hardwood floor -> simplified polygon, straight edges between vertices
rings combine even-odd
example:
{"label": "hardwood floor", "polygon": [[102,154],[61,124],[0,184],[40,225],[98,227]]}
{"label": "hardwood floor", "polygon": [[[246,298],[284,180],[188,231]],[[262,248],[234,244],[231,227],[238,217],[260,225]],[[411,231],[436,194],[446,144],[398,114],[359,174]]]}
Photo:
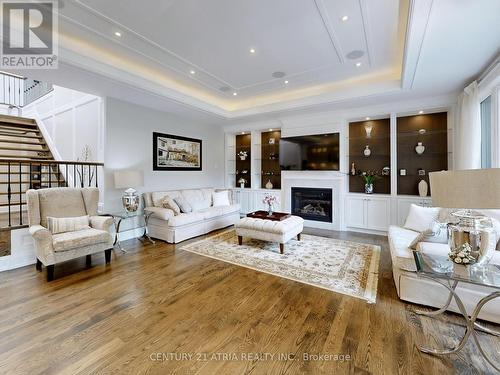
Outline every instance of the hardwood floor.
{"label": "hardwood floor", "polygon": [[[92,258],[93,267],[85,270],[85,257],[55,268],[55,281],[47,284],[44,273],[37,272],[34,266],[0,273],[0,374],[75,374],[79,373],[152,374],[241,374],[245,373],[260,374],[493,374],[492,370],[480,356],[474,344],[469,343],[459,355],[438,358],[420,353],[414,344],[423,343],[452,345],[454,341],[443,337],[454,337],[464,330],[459,317],[448,313],[445,318],[458,324],[452,326],[429,318],[422,318],[411,312],[411,305],[401,302],[397,297],[391,271],[391,263],[386,238],[359,234],[330,232],[329,236],[361,242],[380,244],[382,248],[377,304],[370,305],[361,300],[218,261],[180,250],[182,244],[175,246],[158,241],[156,245],[132,240],[124,243],[127,253],[115,251],[110,265],[104,265],[104,254]],[[479,338],[489,353],[495,353],[499,362],[500,339],[482,333]],[[304,355],[326,355],[331,358],[312,358],[305,360]],[[343,356],[344,360],[335,360],[335,355]]]}

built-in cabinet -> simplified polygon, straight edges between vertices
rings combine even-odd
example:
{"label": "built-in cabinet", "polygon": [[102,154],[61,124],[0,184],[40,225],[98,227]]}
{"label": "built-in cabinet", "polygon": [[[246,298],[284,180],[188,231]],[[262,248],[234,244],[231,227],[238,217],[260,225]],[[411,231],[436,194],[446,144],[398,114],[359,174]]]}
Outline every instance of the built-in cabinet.
{"label": "built-in cabinet", "polygon": [[274,210],[279,211],[281,208],[281,190],[257,189],[233,189],[233,197],[236,202],[241,205],[240,212],[242,215],[246,215],[247,213],[259,210],[267,210],[266,206],[263,202],[264,197],[267,195],[273,195],[277,197],[279,204],[273,206]]}
{"label": "built-in cabinet", "polygon": [[385,197],[369,195],[355,194],[348,194],[346,201],[345,213],[346,219],[346,227],[353,228],[364,229],[376,231],[387,231],[390,224],[391,210],[391,199],[389,196]]}

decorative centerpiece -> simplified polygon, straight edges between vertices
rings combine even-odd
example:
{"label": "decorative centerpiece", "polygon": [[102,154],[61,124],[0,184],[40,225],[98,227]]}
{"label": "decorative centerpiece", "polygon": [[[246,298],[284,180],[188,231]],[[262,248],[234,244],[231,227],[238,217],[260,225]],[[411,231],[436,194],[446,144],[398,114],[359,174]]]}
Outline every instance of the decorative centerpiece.
{"label": "decorative centerpiece", "polygon": [[270,217],[273,213],[273,204],[278,203],[279,203],[278,200],[277,196],[269,194],[266,194],[262,202],[268,206],[268,214]]}
{"label": "decorative centerpiece", "polygon": [[496,236],[490,219],[484,215],[468,210],[460,210],[452,213],[452,215],[458,218],[459,222],[456,224],[448,224],[450,236],[449,237],[450,252],[449,257],[457,264],[469,265],[474,264],[480,266],[487,264],[496,252]]}
{"label": "decorative centerpiece", "polygon": [[369,157],[371,154],[371,148],[370,150],[369,145],[366,145],[364,150],[363,152],[365,157]]}
{"label": "decorative centerpiece", "polygon": [[265,183],[265,188],[268,189],[273,189],[273,185],[270,179],[269,178],[266,184]]}
{"label": "decorative centerpiece", "polygon": [[239,185],[240,183],[240,188],[244,188],[245,186],[246,180],[244,178],[240,178],[238,181]]}
{"label": "decorative centerpiece", "polygon": [[245,151],[240,151],[238,154],[238,155],[240,158],[241,161],[246,160],[246,159],[248,155],[249,154]]}
{"label": "decorative centerpiece", "polygon": [[364,189],[365,187],[365,193],[368,194],[372,194],[374,190],[374,185],[373,187],[374,182],[378,179],[380,179],[380,176],[374,171],[366,171],[361,173],[361,175],[360,175],[363,180],[365,184]]}

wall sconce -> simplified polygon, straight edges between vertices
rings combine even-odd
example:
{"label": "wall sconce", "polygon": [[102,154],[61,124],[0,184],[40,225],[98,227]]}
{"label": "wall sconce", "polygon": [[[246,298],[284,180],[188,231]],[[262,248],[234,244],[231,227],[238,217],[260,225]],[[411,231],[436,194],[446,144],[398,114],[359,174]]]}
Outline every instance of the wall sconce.
{"label": "wall sconce", "polygon": [[367,139],[368,138],[371,138],[371,133],[373,128],[373,124],[369,123],[365,124],[364,126],[366,134]]}

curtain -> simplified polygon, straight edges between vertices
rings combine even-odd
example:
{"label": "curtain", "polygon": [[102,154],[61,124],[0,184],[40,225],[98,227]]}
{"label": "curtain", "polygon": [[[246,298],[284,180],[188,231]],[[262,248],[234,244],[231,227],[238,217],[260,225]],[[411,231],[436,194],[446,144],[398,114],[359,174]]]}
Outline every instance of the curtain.
{"label": "curtain", "polygon": [[455,129],[456,134],[454,151],[454,169],[458,170],[473,169],[477,169],[481,168],[481,125],[480,106],[478,92],[478,83],[474,81],[464,89],[464,91],[459,95],[458,102],[458,117]]}

